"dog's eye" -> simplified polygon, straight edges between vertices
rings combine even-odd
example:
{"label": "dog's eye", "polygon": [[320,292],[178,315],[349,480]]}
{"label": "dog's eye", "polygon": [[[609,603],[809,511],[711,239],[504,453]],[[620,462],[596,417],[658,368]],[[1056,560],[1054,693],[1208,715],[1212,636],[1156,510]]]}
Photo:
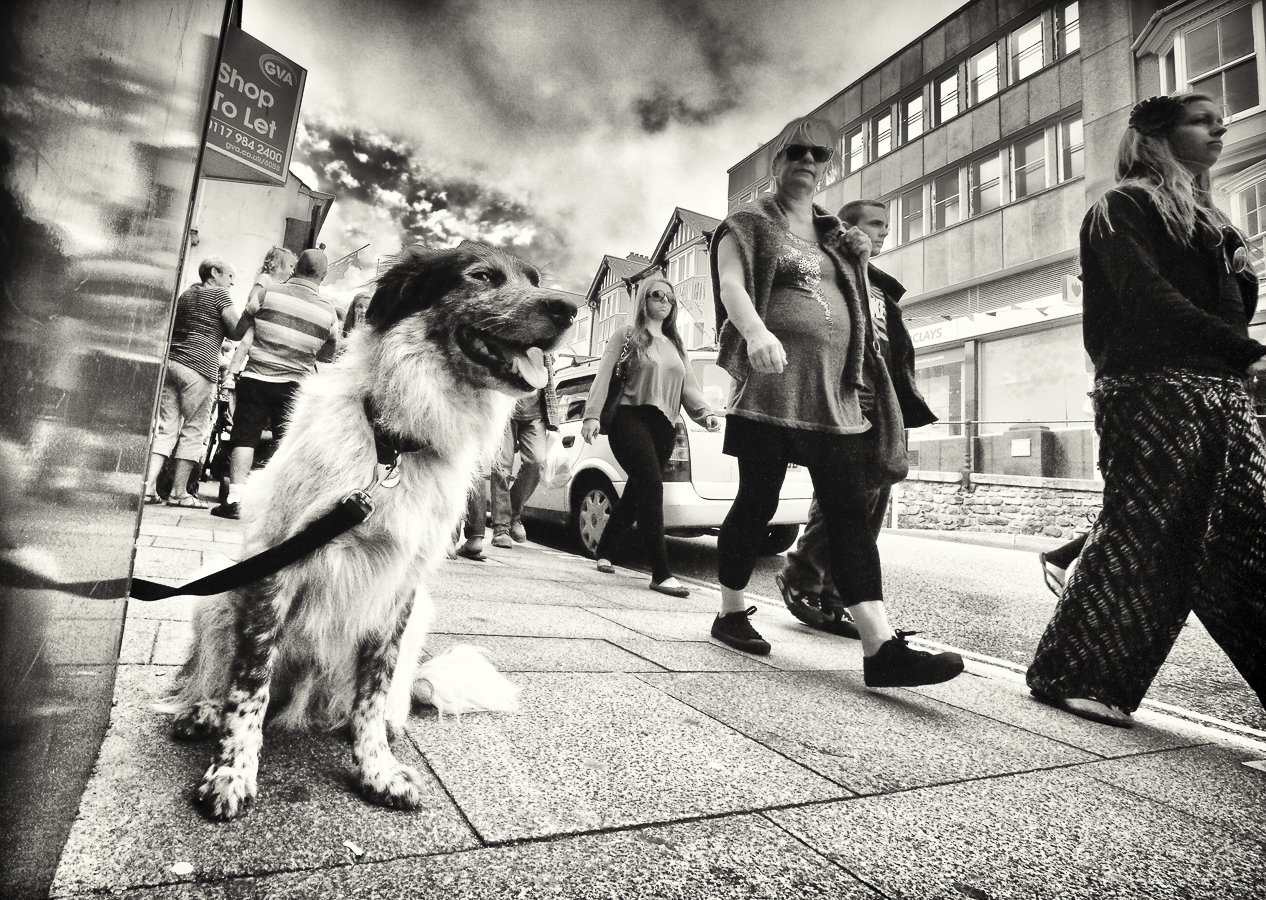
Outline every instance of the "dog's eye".
{"label": "dog's eye", "polygon": [[477,270],[468,273],[468,277],[474,280],[487,284],[491,284],[492,280],[491,276],[487,271]]}

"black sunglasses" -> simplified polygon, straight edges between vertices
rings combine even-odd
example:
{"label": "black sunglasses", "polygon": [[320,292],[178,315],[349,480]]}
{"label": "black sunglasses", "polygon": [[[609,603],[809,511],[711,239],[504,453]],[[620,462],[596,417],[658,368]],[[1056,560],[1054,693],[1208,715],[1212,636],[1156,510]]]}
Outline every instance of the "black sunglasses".
{"label": "black sunglasses", "polygon": [[825,163],[833,156],[833,148],[819,145],[787,144],[784,150],[785,157],[789,160],[797,160],[802,159],[806,152],[811,153],[815,163]]}
{"label": "black sunglasses", "polygon": [[658,301],[662,300],[675,305],[675,296],[660,289],[654,289],[647,294],[649,299]]}

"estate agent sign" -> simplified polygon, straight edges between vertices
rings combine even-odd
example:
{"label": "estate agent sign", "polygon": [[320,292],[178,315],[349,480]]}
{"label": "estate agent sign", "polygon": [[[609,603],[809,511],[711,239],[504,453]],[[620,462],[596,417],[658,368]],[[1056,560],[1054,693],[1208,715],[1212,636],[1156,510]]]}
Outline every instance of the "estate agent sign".
{"label": "estate agent sign", "polygon": [[289,166],[306,77],[305,70],[238,28],[230,28],[225,40],[213,96],[206,141],[209,150],[230,160],[208,158],[205,175],[284,184]]}

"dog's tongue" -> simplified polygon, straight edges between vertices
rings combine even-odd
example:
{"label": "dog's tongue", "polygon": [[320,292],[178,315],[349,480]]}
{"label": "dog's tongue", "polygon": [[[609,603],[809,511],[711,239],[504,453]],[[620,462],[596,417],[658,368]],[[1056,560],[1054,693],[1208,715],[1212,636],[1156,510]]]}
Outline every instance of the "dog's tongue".
{"label": "dog's tongue", "polygon": [[514,357],[514,371],[529,384],[534,388],[539,389],[544,388],[548,381],[548,374],[544,362],[544,351],[537,347],[531,347],[526,352],[518,354]]}

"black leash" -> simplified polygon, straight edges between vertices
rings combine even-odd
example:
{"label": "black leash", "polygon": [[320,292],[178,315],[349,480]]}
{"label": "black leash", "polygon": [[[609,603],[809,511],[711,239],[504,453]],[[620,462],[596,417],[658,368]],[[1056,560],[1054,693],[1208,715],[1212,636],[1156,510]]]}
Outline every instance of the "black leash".
{"label": "black leash", "polygon": [[301,531],[284,541],[230,567],[178,587],[169,586],[142,579],[132,578],[130,595],[133,600],[156,601],[180,595],[205,596],[229,591],[265,578],[307,556],[365,520],[374,508],[368,492],[357,489],[347,496],[331,511],[310,523]]}

